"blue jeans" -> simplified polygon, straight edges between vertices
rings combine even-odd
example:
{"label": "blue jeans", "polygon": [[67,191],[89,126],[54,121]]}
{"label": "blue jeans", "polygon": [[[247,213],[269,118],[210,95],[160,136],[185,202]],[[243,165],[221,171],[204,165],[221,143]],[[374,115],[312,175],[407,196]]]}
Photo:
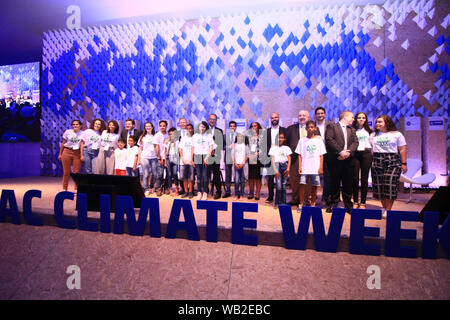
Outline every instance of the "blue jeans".
{"label": "blue jeans", "polygon": [[127,176],[134,176],[138,177],[139,175],[139,170],[137,167],[136,172],[135,170],[134,172],[132,167],[126,167]]}
{"label": "blue jeans", "polygon": [[85,170],[87,174],[93,174],[95,171],[96,160],[98,156],[99,150],[99,149],[93,150],[95,149],[91,149],[91,146],[89,146],[85,148],[84,149],[83,155],[85,160],[84,162],[85,166]]}
{"label": "blue jeans", "polygon": [[280,176],[276,181],[276,191],[275,204],[286,204],[286,187],[287,179],[284,175],[285,170],[286,172],[287,166],[287,162],[283,163],[276,163],[277,169],[280,174]]}
{"label": "blue jeans", "polygon": [[240,168],[242,169],[236,169],[238,168],[234,167],[235,178],[235,196],[237,197],[244,196],[245,182],[244,167]]}
{"label": "blue jeans", "polygon": [[208,185],[209,181],[208,176],[208,167],[202,164],[196,164],[195,167],[196,167],[197,181],[197,186],[198,192],[208,192]]}
{"label": "blue jeans", "polygon": [[149,159],[143,159],[145,158],[141,159],[141,166],[143,173],[143,187],[146,192],[150,189],[149,178],[151,174],[152,179],[152,183],[154,182],[156,183],[155,187],[158,188],[161,186],[161,182],[159,178],[161,175],[161,167],[159,163],[157,158]]}
{"label": "blue jeans", "polygon": [[172,183],[174,183],[177,188],[178,186],[178,164],[175,162],[170,162],[170,160],[168,160],[167,163],[167,175],[168,173],[167,182],[167,187],[170,188],[172,187]]}

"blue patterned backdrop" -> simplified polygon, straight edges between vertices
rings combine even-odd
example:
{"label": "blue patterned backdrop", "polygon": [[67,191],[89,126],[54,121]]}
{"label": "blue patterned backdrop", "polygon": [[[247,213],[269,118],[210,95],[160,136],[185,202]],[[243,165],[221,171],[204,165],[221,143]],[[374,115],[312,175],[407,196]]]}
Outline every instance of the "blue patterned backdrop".
{"label": "blue patterned backdrop", "polygon": [[42,81],[43,127],[41,167],[43,175],[59,175],[63,172],[57,156],[62,134],[74,118],[90,120],[96,117],[121,120],[132,118],[145,122],[149,120],[156,124],[159,119],[174,120],[185,117],[196,123],[213,111],[221,119],[238,119],[258,120],[267,126],[269,113],[277,110],[286,121],[292,121],[299,109],[313,110],[322,105],[327,111],[327,118],[335,118],[345,109],[364,111],[371,117],[386,113],[397,121],[404,116],[448,116],[450,38],[447,30],[450,20],[447,2],[421,1],[387,1],[384,5],[309,7],[237,14],[212,18],[203,16],[194,21],[175,19],[96,27],[71,31],[61,30],[47,32],[44,37]]}

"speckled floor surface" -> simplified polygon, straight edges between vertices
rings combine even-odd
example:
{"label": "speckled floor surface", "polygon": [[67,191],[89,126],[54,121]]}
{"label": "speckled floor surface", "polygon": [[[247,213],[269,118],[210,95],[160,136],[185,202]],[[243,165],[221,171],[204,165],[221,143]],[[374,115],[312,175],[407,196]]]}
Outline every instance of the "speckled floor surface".
{"label": "speckled floor surface", "polygon": [[[47,225],[39,227],[6,223],[0,223],[0,299],[149,299],[240,300],[269,299],[291,300],[314,299],[450,299],[450,261],[442,258],[434,260],[394,258],[379,256],[352,255],[347,252],[325,253],[309,249],[302,251],[288,250],[278,245],[261,245],[255,246],[235,245],[225,241],[214,243],[181,239],[152,238],[147,235],[141,236],[120,235],[64,229]],[[60,178],[36,178],[0,179],[0,189],[14,189],[21,211],[21,198],[26,190],[43,189],[43,198],[33,200],[33,208],[42,212],[53,212],[53,197],[59,192]],[[279,217],[273,208],[265,205],[262,197],[258,214],[258,228],[274,232],[281,229]],[[415,202],[408,204],[403,200],[409,196],[405,193],[393,208],[397,210],[420,210],[432,195],[414,194]],[[368,266],[379,266],[381,289],[369,289],[367,283],[370,276],[367,272]],[[81,289],[69,289],[67,283],[73,274],[66,273],[68,266],[79,266]],[[161,222],[167,221],[168,215],[163,214],[165,206],[170,207],[172,199],[164,195],[161,199]],[[225,214],[219,225],[226,227],[232,220]],[[349,227],[349,217],[345,218],[343,234]],[[65,212],[69,214],[73,209],[68,202]],[[420,238],[421,225],[415,227]],[[377,202],[369,200],[369,205],[375,207]],[[324,215],[325,224],[330,220]],[[199,216],[198,225],[202,223]]]}

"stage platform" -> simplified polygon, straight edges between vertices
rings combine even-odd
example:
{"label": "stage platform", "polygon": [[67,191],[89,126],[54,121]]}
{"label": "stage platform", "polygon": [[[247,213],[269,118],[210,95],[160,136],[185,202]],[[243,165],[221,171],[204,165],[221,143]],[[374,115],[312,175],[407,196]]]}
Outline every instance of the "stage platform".
{"label": "stage platform", "polygon": [[[258,213],[246,212],[244,218],[257,220],[257,226],[256,230],[249,229],[245,232],[258,235],[258,244],[265,245],[284,246],[284,242],[279,212],[273,205],[265,203],[267,196],[267,188],[263,185],[261,197],[258,201],[245,199],[235,200],[231,197],[214,200],[212,196],[207,197],[209,201],[228,201],[228,211],[221,211],[218,215],[218,241],[231,242],[232,216],[231,212],[232,202],[239,202],[258,203]],[[26,178],[0,179],[0,189],[14,189],[20,213],[23,209],[22,207],[23,195],[30,189],[42,190],[42,198],[33,198],[33,211],[37,216],[42,217],[45,225],[56,226],[56,222],[54,218],[54,198],[62,190],[60,177],[28,177]],[[393,211],[421,211],[435,191],[431,190],[428,192],[419,192],[413,193],[413,201],[408,203],[409,193],[399,193],[399,197],[394,204]],[[169,219],[174,199],[181,199],[180,196],[163,195],[158,197],[153,193],[150,197],[159,198],[161,229],[164,236]],[[191,200],[197,226],[202,240],[206,240],[206,210],[196,210],[196,204],[197,200],[194,196]],[[340,251],[348,251],[348,241],[350,234],[350,214],[346,214],[341,233],[341,239],[338,249]],[[380,239],[382,243],[386,232],[386,219],[379,220],[366,220],[365,226],[380,228]],[[423,222],[402,222],[402,228],[416,230],[418,245],[422,238]],[[64,212],[67,217],[76,217],[76,193],[73,201],[67,199],[64,203]],[[367,209],[381,209],[379,201],[372,199],[369,191],[367,203]],[[326,208],[321,208],[326,232],[327,233],[332,214],[324,212]],[[297,208],[293,206],[292,211],[295,230],[297,230],[301,214],[297,213]],[[88,218],[94,221],[100,222],[100,212],[88,211]],[[187,238],[187,233],[181,230],[176,233],[178,238]],[[307,240],[308,247],[313,248],[313,238]],[[74,191],[74,185],[71,180],[69,191]],[[312,234],[313,228],[311,223],[309,233]],[[287,195],[289,202],[290,196],[290,189]],[[140,213],[137,207],[134,212]],[[146,227],[146,234],[150,233]],[[383,251],[384,246],[380,243]],[[320,192],[317,198],[320,199]],[[110,218],[113,220],[113,213]],[[183,216],[179,219],[183,221]],[[420,256],[420,246],[418,248]]]}
{"label": "stage platform", "polygon": [[[314,250],[314,242],[310,233],[307,243],[307,250],[289,250],[284,248],[284,242],[278,210],[265,203],[267,189],[263,186],[261,198],[258,202],[258,213],[245,212],[245,219],[257,219],[257,232],[246,229],[245,233],[258,235],[258,247],[231,244],[231,203],[233,198],[220,199],[229,203],[229,212],[221,212],[218,217],[219,235],[218,243],[206,242],[206,210],[196,210],[196,199],[191,199],[201,241],[188,241],[183,231],[177,232],[177,239],[168,239],[164,237],[173,201],[176,197],[165,195],[159,197],[162,232],[162,238],[142,237],[63,229],[55,226],[53,202],[56,194],[62,191],[61,177],[28,177],[11,179],[0,179],[0,189],[14,189],[19,209],[22,212],[22,199],[25,192],[32,189],[42,190],[42,199],[33,199],[33,212],[44,219],[44,227],[38,227],[8,223],[0,223],[0,299],[294,299],[450,299],[450,261],[442,256],[442,249],[437,260],[421,259],[419,249],[417,259],[394,258],[384,256],[384,239],[386,228],[386,220],[366,220],[366,226],[380,227],[381,256],[349,255],[350,215],[346,214],[337,253],[325,253]],[[407,203],[409,193],[401,193],[392,210],[411,211],[420,211],[433,194],[432,192],[413,192],[413,202]],[[70,265],[79,265],[85,276],[81,290],[68,290],[65,282],[68,276],[64,270]],[[383,286],[380,290],[369,290],[366,284],[368,277],[367,268],[372,265],[380,266]],[[423,224],[419,222],[403,222],[401,228],[417,230],[417,244],[422,238]],[[75,201],[65,200],[64,215],[76,217]],[[323,210],[326,234],[332,216]],[[377,201],[369,199],[367,209],[380,209]],[[292,208],[295,231],[301,216]],[[88,212],[89,219],[99,220],[99,212]],[[71,181],[69,191],[74,189]]]}

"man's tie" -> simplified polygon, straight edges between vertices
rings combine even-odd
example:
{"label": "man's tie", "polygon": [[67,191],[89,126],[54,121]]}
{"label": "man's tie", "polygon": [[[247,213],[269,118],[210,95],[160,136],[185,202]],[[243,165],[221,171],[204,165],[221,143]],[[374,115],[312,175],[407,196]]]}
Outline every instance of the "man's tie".
{"label": "man's tie", "polygon": [[304,126],[301,126],[301,130],[299,131],[301,131],[300,138],[306,137],[307,135],[307,134],[306,130]]}

